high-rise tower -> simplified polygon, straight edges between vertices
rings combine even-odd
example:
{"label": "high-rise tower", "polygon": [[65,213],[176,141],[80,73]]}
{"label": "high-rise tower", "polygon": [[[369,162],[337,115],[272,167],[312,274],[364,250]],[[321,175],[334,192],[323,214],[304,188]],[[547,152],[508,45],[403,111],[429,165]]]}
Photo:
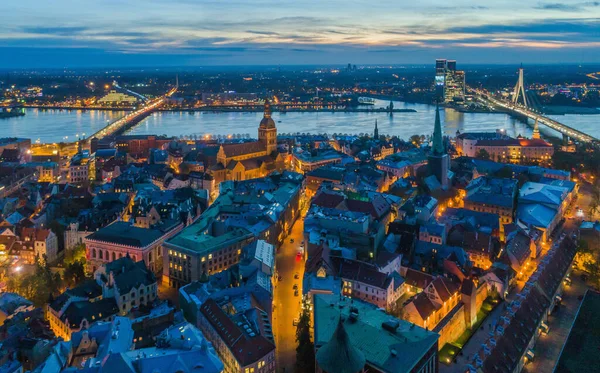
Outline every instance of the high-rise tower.
{"label": "high-rise tower", "polygon": [[267,154],[273,153],[277,148],[277,129],[274,121],[271,117],[271,107],[267,98],[264,105],[264,114],[263,118],[260,123],[258,131],[258,136],[259,140],[265,144]]}

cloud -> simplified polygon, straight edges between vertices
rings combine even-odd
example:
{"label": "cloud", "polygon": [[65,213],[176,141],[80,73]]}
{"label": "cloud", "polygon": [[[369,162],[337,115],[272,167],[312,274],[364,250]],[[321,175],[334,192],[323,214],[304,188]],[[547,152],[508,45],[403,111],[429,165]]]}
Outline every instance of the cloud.
{"label": "cloud", "polygon": [[551,10],[573,12],[578,12],[590,7],[596,7],[600,6],[600,2],[597,1],[585,2],[571,4],[559,3],[539,3],[534,9],[547,10]]}
{"label": "cloud", "polygon": [[61,27],[42,27],[38,26],[28,27],[21,27],[21,31],[30,34],[38,34],[52,36],[68,36],[81,33],[89,29],[88,27],[77,26],[75,27],[69,27],[65,26]]}
{"label": "cloud", "polygon": [[279,33],[271,31],[262,31],[250,30],[246,30],[247,33],[261,35],[276,36],[280,35]]}

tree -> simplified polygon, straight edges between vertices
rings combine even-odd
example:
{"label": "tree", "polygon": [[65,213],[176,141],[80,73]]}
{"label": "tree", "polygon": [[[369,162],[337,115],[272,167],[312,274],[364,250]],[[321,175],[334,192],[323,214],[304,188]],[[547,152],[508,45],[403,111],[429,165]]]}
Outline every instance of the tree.
{"label": "tree", "polygon": [[477,152],[476,157],[476,158],[481,159],[489,160],[490,159],[490,155],[485,149],[481,149]]}
{"label": "tree", "polygon": [[7,283],[8,290],[16,293],[28,299],[33,302],[35,306],[42,306],[47,303],[50,297],[58,294],[61,288],[62,282],[60,275],[52,272],[45,259],[42,261],[37,257],[33,275],[24,275],[12,276]]}
{"label": "tree", "polygon": [[71,288],[77,286],[86,279],[85,268],[84,262],[80,261],[76,261],[66,267],[63,276],[63,280],[66,286]]}
{"label": "tree", "polygon": [[421,140],[421,136],[417,135],[414,135],[409,138],[410,142],[414,144],[417,148],[418,147],[420,146],[422,142]]}
{"label": "tree", "polygon": [[304,309],[300,317],[296,332],[296,341],[298,342],[298,346],[296,349],[296,372],[309,373],[315,373],[315,360],[314,345],[310,337],[310,318],[307,310]]}
{"label": "tree", "polygon": [[63,263],[66,267],[73,264],[77,262],[82,262],[84,265],[86,262],[86,248],[85,244],[78,244],[72,249],[66,251]]}

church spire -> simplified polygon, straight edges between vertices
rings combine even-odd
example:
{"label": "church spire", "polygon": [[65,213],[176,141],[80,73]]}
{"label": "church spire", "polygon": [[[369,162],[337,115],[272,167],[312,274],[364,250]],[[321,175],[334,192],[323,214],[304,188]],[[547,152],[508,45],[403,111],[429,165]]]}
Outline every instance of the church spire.
{"label": "church spire", "polygon": [[441,124],[439,110],[439,105],[436,105],[436,110],[435,123],[433,137],[433,153],[436,155],[440,155],[445,153],[444,151],[442,135]]}
{"label": "church spire", "polygon": [[534,126],[532,138],[535,139],[539,139],[541,138],[539,128],[538,122],[538,118],[536,116],[536,118]]}
{"label": "church spire", "polygon": [[379,137],[379,135],[377,123],[377,119],[376,118],[375,125],[374,134],[374,138],[376,141]]}
{"label": "church spire", "polygon": [[271,118],[271,107],[268,99],[265,99],[264,108],[264,118]]}

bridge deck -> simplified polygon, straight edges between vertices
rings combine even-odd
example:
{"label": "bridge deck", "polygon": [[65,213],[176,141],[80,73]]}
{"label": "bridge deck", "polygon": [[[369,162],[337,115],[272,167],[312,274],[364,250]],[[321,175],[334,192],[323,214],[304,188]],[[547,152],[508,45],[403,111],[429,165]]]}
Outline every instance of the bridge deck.
{"label": "bridge deck", "polygon": [[599,139],[569,126],[554,120],[537,113],[533,112],[526,108],[501,101],[490,96],[488,94],[478,90],[473,90],[479,98],[489,102],[494,106],[496,106],[508,111],[513,114],[524,116],[534,120],[537,119],[539,124],[543,124],[552,129],[579,141],[588,142],[598,142]]}

